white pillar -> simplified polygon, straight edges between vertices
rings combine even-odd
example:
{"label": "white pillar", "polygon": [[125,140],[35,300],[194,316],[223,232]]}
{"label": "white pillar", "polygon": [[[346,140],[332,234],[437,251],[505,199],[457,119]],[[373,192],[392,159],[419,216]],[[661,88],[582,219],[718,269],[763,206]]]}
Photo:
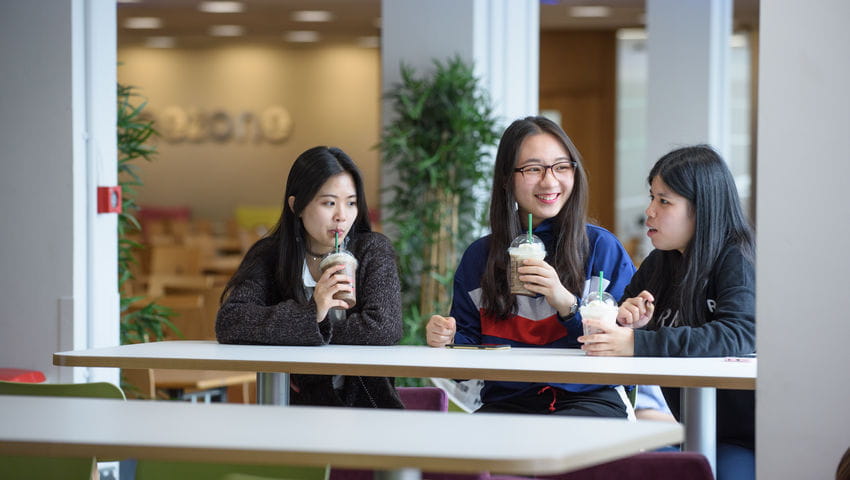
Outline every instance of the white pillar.
{"label": "white pillar", "polygon": [[0,80],[0,124],[0,145],[4,145],[3,170],[0,181],[0,311],[0,364],[42,370],[51,381],[83,381],[90,378],[119,380],[114,368],[102,375],[51,366],[54,351],[118,343],[116,215],[97,215],[94,188],[97,184],[115,184],[116,168],[115,111],[115,38],[116,26],[114,1],[48,0],[37,2],[0,2],[0,63],[4,68]]}
{"label": "white pillar", "polygon": [[[456,55],[474,63],[476,73],[492,100],[500,131],[517,118],[537,114],[539,90],[539,0],[382,0],[382,91],[386,92],[400,81],[400,63],[414,67],[419,74],[433,71],[433,59],[444,61]],[[392,185],[396,178],[396,174],[383,166],[382,171],[382,189]],[[384,102],[381,119],[386,124],[392,116],[390,103]],[[387,203],[388,197],[383,195],[381,203]]]}
{"label": "white pillar", "polygon": [[677,147],[697,143],[709,143],[726,157],[728,130],[725,114],[728,92],[728,81],[726,73],[732,17],[732,0],[647,0],[647,13],[649,69],[648,76],[648,132],[647,157],[648,167],[664,154]]}
{"label": "white pillar", "polygon": [[757,397],[757,478],[834,478],[840,457],[850,445],[850,384],[848,380],[850,326],[842,298],[850,271],[850,210],[847,197],[850,163],[847,159],[850,148],[850,92],[849,28],[850,3],[845,0],[770,0],[760,5],[760,59],[758,128],[757,251],[757,342],[759,361]]}
{"label": "white pillar", "polygon": [[[382,90],[386,92],[400,81],[400,66],[402,62],[413,67],[420,73],[433,70],[433,59],[445,60],[455,55],[474,63],[476,72],[495,104],[495,114],[505,126],[516,118],[537,113],[539,85],[539,2],[535,0],[415,0],[384,0],[382,4]],[[384,120],[389,115],[385,103]]]}

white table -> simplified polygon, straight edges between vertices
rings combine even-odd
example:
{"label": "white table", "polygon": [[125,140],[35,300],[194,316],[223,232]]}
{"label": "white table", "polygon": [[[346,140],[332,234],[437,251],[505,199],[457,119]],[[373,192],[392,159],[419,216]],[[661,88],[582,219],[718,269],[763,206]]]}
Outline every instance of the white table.
{"label": "white table", "polygon": [[71,398],[0,396],[0,455],[86,456],[212,462],[311,465],[388,470],[418,479],[421,470],[463,472],[491,471],[506,474],[543,474],[570,471],[636,454],[641,451],[679,442],[683,438],[682,425],[665,422],[628,422],[623,420],[519,415],[471,415],[459,413],[318,407],[271,408],[253,405],[136,401]]}
{"label": "white table", "polygon": [[600,384],[653,384],[671,387],[684,387],[683,422],[687,428],[685,448],[703,453],[714,467],[716,435],[715,428],[716,388],[755,390],[757,363],[755,359],[732,363],[723,358],[617,357],[588,357],[579,349],[514,348],[507,350],[487,350],[438,349],[422,346],[363,346],[331,345],[319,347],[305,347],[250,345],[221,345],[213,341],[170,341],[55,353],[54,364],[64,366],[237,370],[258,372],[258,400],[264,403],[286,403],[289,381],[284,373],[414,377],[475,378],[490,380]]}

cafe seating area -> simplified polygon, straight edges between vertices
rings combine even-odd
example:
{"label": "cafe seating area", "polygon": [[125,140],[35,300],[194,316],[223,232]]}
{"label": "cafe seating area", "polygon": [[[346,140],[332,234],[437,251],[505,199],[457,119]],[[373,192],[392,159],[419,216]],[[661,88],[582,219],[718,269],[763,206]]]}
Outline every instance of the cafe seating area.
{"label": "cafe seating area", "polygon": [[[215,320],[221,295],[227,282],[238,267],[244,254],[276,220],[274,209],[240,207],[228,221],[217,222],[193,217],[189,207],[162,207],[142,206],[137,213],[142,232],[126,236],[138,246],[131,250],[136,262],[131,264],[131,277],[123,286],[125,296],[141,297],[128,307],[128,314],[137,311],[152,302],[171,311],[169,322],[174,326],[165,328],[165,340],[215,340]],[[256,400],[256,382],[252,375],[243,372],[155,369],[124,369],[121,374],[130,387],[128,395],[152,399],[176,399],[192,401],[227,401],[239,403],[250,403]]]}

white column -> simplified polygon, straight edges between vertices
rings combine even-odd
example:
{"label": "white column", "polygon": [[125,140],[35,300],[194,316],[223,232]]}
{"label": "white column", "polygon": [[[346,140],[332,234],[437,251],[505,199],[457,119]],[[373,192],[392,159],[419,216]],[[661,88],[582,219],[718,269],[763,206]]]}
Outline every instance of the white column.
{"label": "white column", "polygon": [[[118,342],[116,215],[96,216],[94,187],[97,183],[114,184],[116,171],[115,136],[115,3],[110,1],[48,0],[37,2],[0,2],[0,63],[4,68],[0,80],[0,124],[0,145],[4,146],[3,173],[0,177],[0,326],[0,364],[42,370],[51,381],[82,381],[90,377],[84,373],[52,366],[52,354],[57,351]],[[115,369],[105,376],[92,376],[118,382]]]}
{"label": "white column", "polygon": [[757,398],[757,478],[834,478],[839,459],[850,444],[850,383],[848,379],[850,326],[842,298],[850,271],[850,210],[846,193],[850,176],[850,134],[850,58],[848,54],[850,3],[844,0],[773,0],[760,3],[760,61],[758,126],[757,253],[757,342],[759,361]]}
{"label": "white column", "polygon": [[648,130],[647,161],[649,167],[662,155],[677,147],[697,143],[710,143],[725,157],[728,129],[725,116],[728,86],[726,72],[732,17],[732,0],[647,0],[647,13],[649,69],[648,76]]}
{"label": "white column", "polygon": [[[413,67],[420,73],[432,71],[434,58],[443,61],[455,55],[474,63],[476,73],[490,94],[501,129],[517,118],[537,114],[539,89],[539,0],[382,0],[382,91],[386,92],[400,81],[400,66],[402,62]],[[382,169],[382,188],[391,185],[396,178],[393,172]],[[382,111],[384,124],[391,118],[390,104],[385,102]]]}
{"label": "white column", "polygon": [[[86,338],[75,341],[74,349],[118,345],[120,330],[120,302],[117,278],[117,213],[97,213],[97,187],[117,185],[117,123],[116,98],[117,67],[116,8],[114,1],[86,0],[74,3],[79,22],[75,22],[74,35],[74,107],[84,118],[75,117],[73,127],[77,141],[82,139],[81,152],[75,152],[75,171],[85,171],[85,178],[75,177],[74,192],[75,206],[74,237],[85,239],[85,253],[74,251],[75,304],[84,304],[88,314],[74,316],[75,324],[85,324]],[[117,384],[119,380],[117,369],[91,369],[88,381],[109,381]],[[84,280],[86,287],[76,285],[77,280]],[[84,297],[75,292],[86,292]]]}

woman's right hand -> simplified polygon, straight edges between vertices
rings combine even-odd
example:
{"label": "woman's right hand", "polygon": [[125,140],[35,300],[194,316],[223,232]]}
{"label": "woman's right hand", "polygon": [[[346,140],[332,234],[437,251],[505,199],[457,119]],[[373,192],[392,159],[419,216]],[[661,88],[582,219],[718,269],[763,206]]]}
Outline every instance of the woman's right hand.
{"label": "woman's right hand", "polygon": [[617,323],[623,326],[635,328],[640,328],[646,325],[652,318],[654,311],[654,297],[650,292],[643,290],[638,296],[627,299],[620,305],[617,317]]}
{"label": "woman's right hand", "polygon": [[324,271],[314,288],[313,297],[317,307],[317,323],[322,322],[327,316],[330,309],[336,307],[344,309],[349,309],[348,304],[343,300],[332,298],[335,294],[341,291],[352,291],[352,279],[348,276],[335,274],[346,268],[344,264],[339,264],[331,267]]}
{"label": "woman's right hand", "polygon": [[432,315],[426,326],[426,336],[427,344],[433,347],[444,347],[445,345],[453,342],[456,331],[456,323],[454,317],[445,317],[438,315]]}

